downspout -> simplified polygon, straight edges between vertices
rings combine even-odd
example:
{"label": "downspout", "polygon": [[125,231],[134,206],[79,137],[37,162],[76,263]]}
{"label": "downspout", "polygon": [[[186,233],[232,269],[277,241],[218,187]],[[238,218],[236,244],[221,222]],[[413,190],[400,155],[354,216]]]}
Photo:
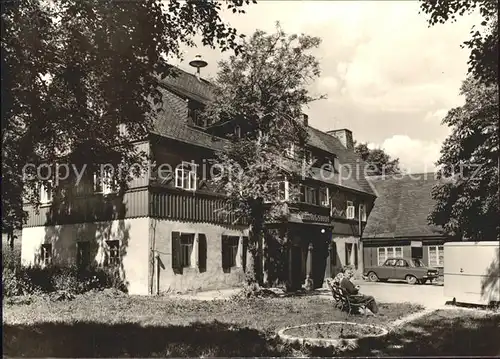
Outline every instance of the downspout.
{"label": "downspout", "polygon": [[[152,237],[150,251],[151,258],[150,263],[151,272],[150,279],[150,289],[149,291],[151,295],[153,294],[155,273],[156,271],[156,276],[159,277],[159,274],[155,267],[155,263],[157,263],[158,262],[157,257],[157,253],[155,249],[156,229],[156,219],[152,219],[151,225],[151,229]],[[157,295],[159,291],[159,288],[157,285]]]}

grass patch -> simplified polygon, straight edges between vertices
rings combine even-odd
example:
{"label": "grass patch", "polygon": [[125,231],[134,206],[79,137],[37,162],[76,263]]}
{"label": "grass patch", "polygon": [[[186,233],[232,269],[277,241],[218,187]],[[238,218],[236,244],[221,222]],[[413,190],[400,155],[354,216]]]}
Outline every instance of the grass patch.
{"label": "grass patch", "polygon": [[445,310],[438,310],[402,326],[382,339],[365,339],[360,341],[360,347],[349,355],[358,356],[449,356],[453,357],[462,356],[500,356],[500,313],[491,311],[479,310],[449,309]]}
{"label": "grass patch", "polygon": [[[341,320],[346,320],[346,315],[333,308],[332,302],[326,299],[309,297],[289,298],[272,298],[230,301],[201,301],[148,297],[120,296],[108,295],[104,292],[79,295],[74,300],[65,302],[53,302],[37,298],[26,304],[5,304],[3,310],[4,338],[3,345],[4,355],[12,356],[91,357],[121,357],[125,356],[142,357],[173,356],[287,356],[302,353],[314,354],[313,348],[301,348],[283,343],[275,337],[275,331],[284,327],[308,323]],[[347,320],[368,324],[387,325],[396,319],[422,309],[418,306],[407,304],[381,304],[378,317],[352,316]]]}

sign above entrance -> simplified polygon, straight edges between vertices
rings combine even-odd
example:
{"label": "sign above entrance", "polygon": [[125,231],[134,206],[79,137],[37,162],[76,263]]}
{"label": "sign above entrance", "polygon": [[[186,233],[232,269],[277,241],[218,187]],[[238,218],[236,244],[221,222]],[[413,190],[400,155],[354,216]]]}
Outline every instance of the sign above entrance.
{"label": "sign above entrance", "polygon": [[411,241],[411,247],[422,247],[422,242],[420,241]]}
{"label": "sign above entrance", "polygon": [[305,222],[315,222],[330,223],[330,219],[329,216],[323,216],[318,214],[314,214],[307,212],[302,212],[298,213],[299,217]]}

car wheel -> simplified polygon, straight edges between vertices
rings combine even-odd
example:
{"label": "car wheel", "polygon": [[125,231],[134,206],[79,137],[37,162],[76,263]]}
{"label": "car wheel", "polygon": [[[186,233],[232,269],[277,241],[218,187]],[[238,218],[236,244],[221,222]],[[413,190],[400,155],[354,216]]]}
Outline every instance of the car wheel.
{"label": "car wheel", "polygon": [[422,279],[418,282],[420,282],[420,284],[426,284],[427,283],[427,279]]}
{"label": "car wheel", "polygon": [[376,273],[372,272],[371,271],[368,275],[369,280],[372,282],[377,282],[379,279]]}
{"label": "car wheel", "polygon": [[406,279],[407,283],[413,285],[417,283],[418,281],[416,277],[412,275],[407,275],[405,279]]}

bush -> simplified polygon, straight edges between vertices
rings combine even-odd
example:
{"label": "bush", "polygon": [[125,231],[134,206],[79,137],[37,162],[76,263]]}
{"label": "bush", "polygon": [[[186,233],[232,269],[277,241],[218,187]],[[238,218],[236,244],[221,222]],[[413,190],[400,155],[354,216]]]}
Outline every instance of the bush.
{"label": "bush", "polygon": [[248,299],[262,298],[273,297],[279,297],[279,295],[273,291],[269,289],[261,287],[258,283],[254,282],[249,283],[245,283],[241,291],[232,297],[233,300]]}
{"label": "bush", "polygon": [[15,269],[7,267],[3,269],[2,280],[3,296],[6,297],[16,296],[29,294],[34,291],[30,282],[25,280],[22,276],[18,276]]}
{"label": "bush", "polygon": [[3,269],[2,285],[3,289],[3,296],[7,297],[42,293],[63,292],[70,294],[79,294],[94,290],[102,290],[107,288],[111,288],[119,290],[123,292],[127,291],[126,285],[120,277],[118,270],[99,267],[91,267],[84,270],[80,270],[76,267],[72,266],[68,267],[62,267],[52,266],[43,268],[36,266],[31,267],[22,267],[14,268],[8,267]]}

